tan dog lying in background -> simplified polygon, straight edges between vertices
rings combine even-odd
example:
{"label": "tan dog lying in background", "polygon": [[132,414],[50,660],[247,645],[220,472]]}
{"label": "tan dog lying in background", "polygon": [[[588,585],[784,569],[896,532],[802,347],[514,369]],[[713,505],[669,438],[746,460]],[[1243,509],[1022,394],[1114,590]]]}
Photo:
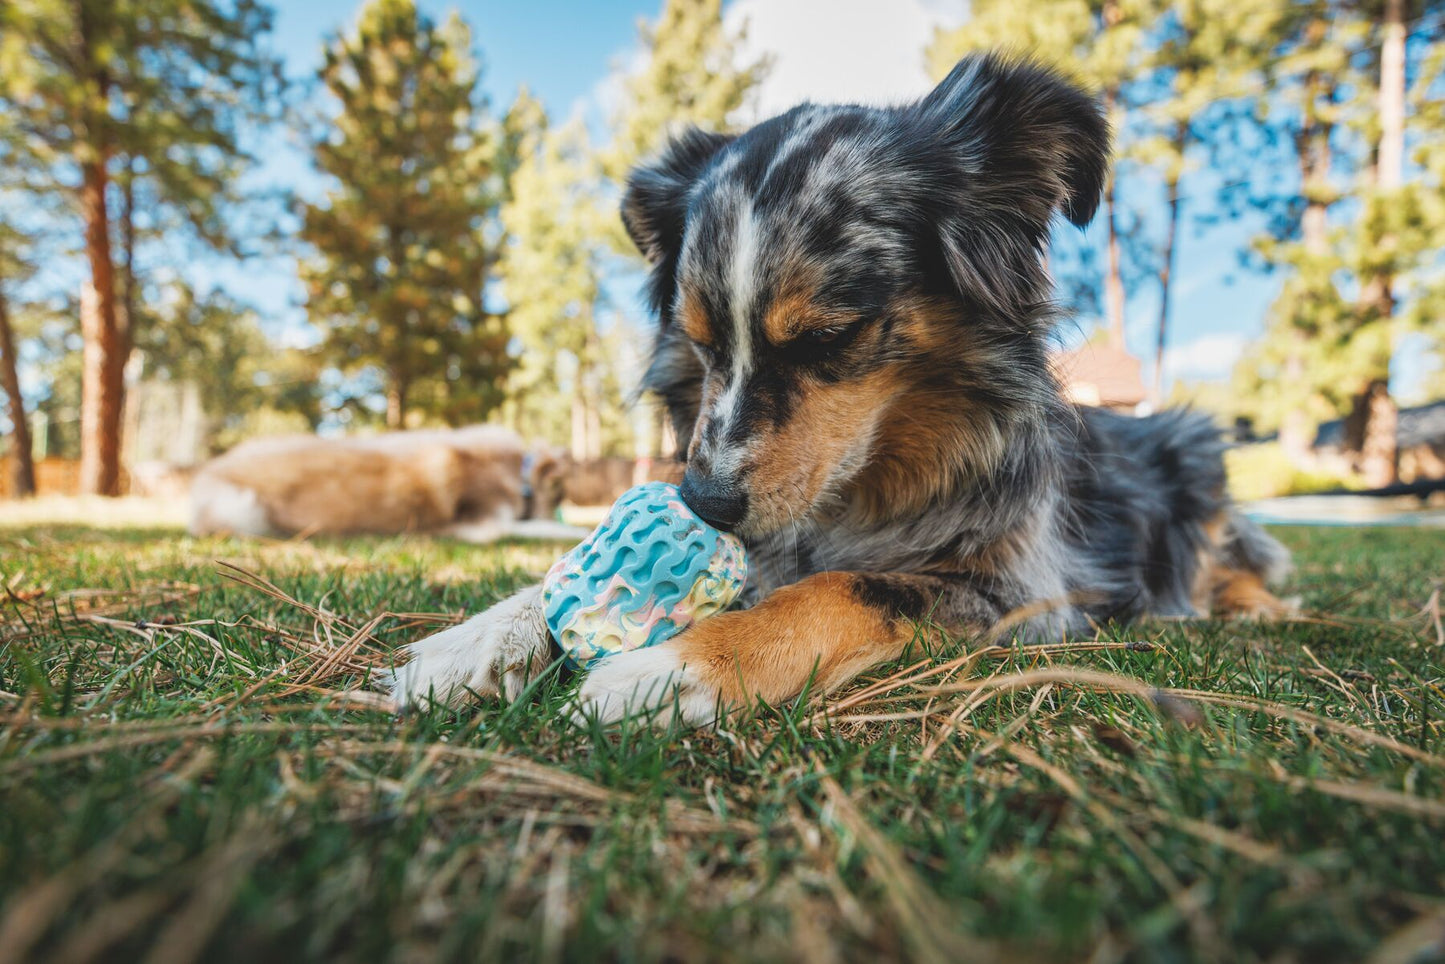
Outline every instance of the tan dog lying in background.
{"label": "tan dog lying in background", "polygon": [[633,458],[613,456],[580,460],[564,458],[558,473],[562,480],[560,495],[563,503],[576,507],[591,507],[605,510],[633,486],[652,481],[660,481],[681,484],[685,466],[676,460],[661,458]]}
{"label": "tan dog lying in background", "polygon": [[431,532],[481,544],[509,536],[580,540],[586,532],[549,520],[561,496],[563,461],[547,454],[529,461],[527,447],[517,434],[499,426],[482,425],[465,428],[390,433],[371,437],[330,439],[305,435],[248,440],[203,466],[192,483],[192,535],[227,533],[255,536],[367,533]]}

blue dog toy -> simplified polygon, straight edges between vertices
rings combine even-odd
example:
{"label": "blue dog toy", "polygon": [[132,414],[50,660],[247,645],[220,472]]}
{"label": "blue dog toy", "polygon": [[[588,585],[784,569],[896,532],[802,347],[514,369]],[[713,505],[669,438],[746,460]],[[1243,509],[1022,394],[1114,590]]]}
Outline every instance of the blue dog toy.
{"label": "blue dog toy", "polygon": [[542,584],[545,620],[571,665],[582,670],[607,656],[657,644],[731,604],[745,585],[747,569],[744,546],[735,536],[713,529],[686,506],[676,485],[654,481],[630,489],[614,505],[601,525],[585,540],[552,565]]}

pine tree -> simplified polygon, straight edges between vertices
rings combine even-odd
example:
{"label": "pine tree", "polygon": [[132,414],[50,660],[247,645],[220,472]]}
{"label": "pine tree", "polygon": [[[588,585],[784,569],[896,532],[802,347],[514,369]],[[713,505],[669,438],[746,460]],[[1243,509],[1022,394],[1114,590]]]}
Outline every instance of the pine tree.
{"label": "pine tree", "polygon": [[1400,235],[1409,231],[1417,199],[1403,190],[1406,113],[1406,68],[1407,0],[1384,0],[1373,14],[1376,42],[1370,46],[1376,82],[1372,93],[1366,86],[1363,101],[1371,108],[1366,132],[1371,155],[1363,173],[1363,209],[1353,260],[1360,289],[1347,347],[1358,359],[1360,370],[1346,425],[1346,448],[1356,455],[1360,472],[1368,484],[1378,487],[1397,481],[1397,410],[1389,390],[1390,367],[1397,341],[1395,277],[1410,268],[1416,254]]}
{"label": "pine tree", "polygon": [[1261,428],[1278,428],[1282,446],[1297,460],[1307,459],[1314,425],[1332,415],[1336,408],[1331,384],[1318,377],[1331,369],[1328,346],[1344,322],[1346,308],[1338,285],[1339,259],[1332,240],[1331,213],[1343,195],[1337,185],[1340,167],[1350,160],[1340,149],[1341,99],[1350,64],[1350,50],[1358,35],[1357,24],[1339,20],[1340,11],[1330,9],[1330,2],[1287,3],[1284,15],[1275,22],[1275,36],[1262,62],[1251,114],[1260,141],[1280,144],[1296,169],[1294,179],[1257,185],[1246,175],[1259,164],[1258,147],[1250,141],[1235,159],[1243,171],[1229,180],[1249,184],[1248,203],[1266,214],[1270,233],[1255,240],[1254,253],[1264,267],[1285,273],[1281,291],[1269,309],[1265,334],[1236,368],[1235,382],[1243,396],[1255,399],[1255,417]]}
{"label": "pine tree", "polygon": [[5,396],[6,410],[11,424],[10,443],[12,476],[11,491],[21,498],[35,493],[35,475],[29,421],[20,387],[18,369],[18,340],[12,319],[11,294],[34,274],[33,237],[15,222],[11,212],[17,209],[23,181],[17,183],[16,173],[32,161],[4,103],[0,99],[0,392]]}
{"label": "pine tree", "polygon": [[597,327],[603,233],[597,221],[599,172],[581,124],[550,128],[542,105],[524,90],[508,115],[508,126],[517,133],[516,169],[510,181],[510,198],[501,211],[506,240],[498,272],[509,308],[510,327],[521,346],[519,364],[510,382],[509,419],[522,434],[558,443],[568,438],[574,457],[587,458],[601,454],[603,412],[621,408],[621,397],[606,391],[606,372],[612,367]]}
{"label": "pine tree", "polygon": [[[1434,347],[1438,361],[1445,342],[1445,17],[1436,3],[1433,9],[1427,7],[1418,18],[1417,32],[1432,43],[1421,58],[1407,93],[1407,107],[1412,137],[1406,144],[1411,169],[1418,174],[1409,188],[1414,197],[1411,235],[1422,252],[1420,269],[1400,280],[1403,296],[1399,311],[1401,332],[1425,336]],[[1445,396],[1445,366],[1434,373],[1431,397]]]}
{"label": "pine tree", "polygon": [[11,424],[10,447],[12,462],[11,492],[18,497],[33,495],[36,487],[29,422],[20,388],[18,373],[17,339],[12,325],[8,290],[29,273],[29,265],[17,254],[27,245],[27,238],[11,226],[0,222],[0,390],[5,396],[8,416]]}
{"label": "pine tree", "polygon": [[1229,123],[1233,104],[1245,96],[1259,77],[1259,67],[1278,33],[1280,19],[1287,15],[1277,0],[1244,4],[1234,0],[1176,0],[1165,7],[1150,31],[1151,52],[1143,68],[1149,79],[1136,103],[1151,132],[1132,146],[1133,158],[1158,170],[1162,177],[1167,215],[1163,245],[1157,256],[1160,299],[1154,354],[1153,393],[1156,404],[1163,401],[1163,377],[1172,305],[1172,282],[1179,228],[1183,217],[1185,176],[1199,165],[1197,156],[1211,141],[1218,126]]}
{"label": "pine tree", "polygon": [[721,0],[666,0],[656,23],[639,23],[639,34],[647,58],[641,70],[625,77],[623,105],[613,121],[614,138],[602,157],[604,174],[619,183],[635,163],[660,151],[668,134],[691,125],[714,131],[729,131],[768,67],[764,60],[740,65],[743,34],[729,33],[723,21]]}
{"label": "pine tree", "polygon": [[[309,316],[325,331],[324,351],[340,368],[376,368],[385,379],[387,427],[400,428],[413,401],[433,416],[452,420],[478,418],[500,401],[500,381],[508,366],[502,320],[485,308],[484,287],[492,255],[483,229],[496,200],[493,150],[467,26],[455,15],[441,28],[418,11],[412,0],[371,0],[362,10],[354,31],[329,43],[318,76],[335,103],[335,113],[313,142],[315,163],[336,184],[323,203],[305,206],[302,237],[316,252],[302,267]],[[450,382],[469,386],[465,402],[457,404]]]}
{"label": "pine tree", "polygon": [[83,228],[89,280],[82,293],[83,366],[81,488],[87,492],[114,496],[120,489],[119,449],[125,366],[132,339],[131,322],[121,309],[113,248],[113,176],[123,162],[130,170],[143,165],[165,200],[192,211],[199,226],[216,210],[210,201],[244,158],[238,133],[242,119],[257,112],[273,93],[278,70],[259,45],[270,27],[270,11],[252,0],[16,0],[0,5],[0,96],[48,165],[73,165],[80,175],[71,190]]}
{"label": "pine tree", "polygon": [[[1272,232],[1255,243],[1265,263],[1287,273],[1281,292],[1272,307],[1266,334],[1240,364],[1236,380],[1242,392],[1257,393],[1262,423],[1280,425],[1282,443],[1299,458],[1305,457],[1314,423],[1346,414],[1346,445],[1355,467],[1374,486],[1395,479],[1395,408],[1387,384],[1403,318],[1417,316],[1409,301],[1423,296],[1417,289],[1398,290],[1397,279],[1427,274],[1438,257],[1440,232],[1430,230],[1431,211],[1441,209],[1441,180],[1429,167],[1429,139],[1439,149],[1423,96],[1434,81],[1418,62],[1411,71],[1409,35],[1423,21],[1397,0],[1365,5],[1319,0],[1288,5],[1277,48],[1266,71],[1268,93],[1258,97],[1260,125],[1286,137],[1298,164],[1298,182],[1254,201],[1272,214]],[[1403,158],[1412,140],[1424,161],[1406,183]],[[1418,75],[1416,96],[1407,98],[1406,77]]]}

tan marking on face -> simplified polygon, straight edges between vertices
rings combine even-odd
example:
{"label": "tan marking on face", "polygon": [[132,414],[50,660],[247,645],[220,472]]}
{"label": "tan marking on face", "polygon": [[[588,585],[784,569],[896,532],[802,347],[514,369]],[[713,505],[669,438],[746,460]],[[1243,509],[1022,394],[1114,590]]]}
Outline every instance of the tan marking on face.
{"label": "tan marking on face", "polygon": [[765,336],[772,345],[782,345],[811,330],[850,323],[858,319],[856,314],[819,304],[816,299],[816,286],[805,280],[797,280],[784,287],[770,304],[763,321]]}
{"label": "tan marking on face", "polygon": [[713,344],[713,334],[710,321],[701,299],[695,292],[689,290],[683,292],[678,319],[683,332],[692,340],[700,344],[709,346]]}
{"label": "tan marking on face", "polygon": [[774,298],[764,318],[764,329],[767,339],[773,344],[783,344],[795,337],[801,329],[805,319],[812,317],[815,311],[811,291],[796,290]]}
{"label": "tan marking on face", "polygon": [[946,351],[957,351],[959,334],[959,314],[957,306],[948,300],[918,297],[899,300],[892,307],[891,312],[895,320],[895,332],[906,337],[923,352]]}
{"label": "tan marking on face", "polygon": [[795,259],[785,265],[781,276],[785,279],[775,290],[763,319],[763,328],[766,339],[773,345],[785,344],[806,330],[848,320],[839,317],[837,312],[819,305],[817,301],[818,288],[822,277],[818,266],[809,262]]}
{"label": "tan marking on face", "polygon": [[[873,459],[856,483],[853,501],[867,521],[878,521],[901,514],[916,513],[956,480],[988,473],[1002,459],[1003,435],[986,414],[965,411],[960,395],[931,387],[900,384],[893,393],[878,429],[878,445]],[[943,303],[921,300],[894,307],[894,337],[908,340],[925,354],[935,351],[958,353],[956,315]]]}
{"label": "tan marking on face", "polygon": [[750,509],[747,526],[759,532],[772,531],[802,517],[838,472],[844,458],[865,454],[857,450],[874,436],[879,413],[885,409],[897,388],[891,370],[884,368],[865,377],[832,384],[807,384],[787,422],[776,430],[751,439],[749,461],[753,468],[747,477]]}

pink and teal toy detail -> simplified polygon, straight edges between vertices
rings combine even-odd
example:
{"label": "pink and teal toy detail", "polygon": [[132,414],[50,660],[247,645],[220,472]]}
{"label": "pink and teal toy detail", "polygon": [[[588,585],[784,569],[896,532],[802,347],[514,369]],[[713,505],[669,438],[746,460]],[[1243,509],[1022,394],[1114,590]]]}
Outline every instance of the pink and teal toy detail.
{"label": "pink and teal toy detail", "polygon": [[699,620],[726,609],[746,585],[747,567],[744,547],[736,537],[712,528],[685,505],[676,486],[652,481],[629,490],[614,505],[603,522],[589,537],[553,564],[542,583],[545,620],[569,663],[582,670],[612,654],[657,645]]}

